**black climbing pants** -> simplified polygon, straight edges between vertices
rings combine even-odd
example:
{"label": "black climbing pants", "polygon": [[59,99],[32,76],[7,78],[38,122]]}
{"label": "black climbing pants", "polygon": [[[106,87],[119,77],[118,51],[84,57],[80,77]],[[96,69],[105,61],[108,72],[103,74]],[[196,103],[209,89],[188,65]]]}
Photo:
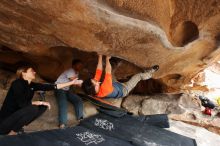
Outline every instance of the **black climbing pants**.
{"label": "black climbing pants", "polygon": [[7,134],[12,130],[16,132],[17,132],[22,129],[22,127],[29,124],[40,116],[46,111],[47,107],[42,105],[38,106],[34,105],[29,105],[17,111],[8,117],[4,119],[0,119],[0,134],[2,135]]}

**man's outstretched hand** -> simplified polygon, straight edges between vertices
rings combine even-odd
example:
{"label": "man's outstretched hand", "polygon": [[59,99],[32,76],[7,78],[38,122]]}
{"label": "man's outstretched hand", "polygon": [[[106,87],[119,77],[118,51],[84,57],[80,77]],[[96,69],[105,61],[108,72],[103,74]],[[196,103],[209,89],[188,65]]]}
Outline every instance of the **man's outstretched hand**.
{"label": "man's outstretched hand", "polygon": [[79,80],[78,78],[74,78],[76,79],[72,80],[73,85],[79,85],[80,86],[83,82],[83,80]]}

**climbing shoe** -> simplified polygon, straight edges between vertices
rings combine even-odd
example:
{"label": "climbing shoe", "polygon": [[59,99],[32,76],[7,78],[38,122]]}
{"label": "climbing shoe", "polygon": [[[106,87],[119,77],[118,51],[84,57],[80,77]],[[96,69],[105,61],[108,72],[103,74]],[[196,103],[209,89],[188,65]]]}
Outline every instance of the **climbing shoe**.
{"label": "climbing shoe", "polygon": [[155,71],[157,71],[159,69],[159,65],[154,65],[153,67],[152,65],[152,69]]}
{"label": "climbing shoe", "polygon": [[149,68],[146,68],[142,74],[141,72],[141,78],[142,80],[146,80],[151,78],[154,72],[155,72],[159,69],[159,65],[155,65]]}
{"label": "climbing shoe", "polygon": [[154,66],[146,68],[144,68],[144,72],[148,72],[151,73],[155,72],[159,69],[159,65],[154,65]]}

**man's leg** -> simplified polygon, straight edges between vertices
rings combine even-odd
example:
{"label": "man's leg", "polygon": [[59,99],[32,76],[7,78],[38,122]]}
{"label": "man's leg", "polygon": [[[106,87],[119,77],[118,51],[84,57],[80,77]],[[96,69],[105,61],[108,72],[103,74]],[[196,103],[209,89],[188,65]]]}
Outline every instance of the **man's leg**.
{"label": "man's leg", "polygon": [[133,76],[131,78],[128,82],[123,83],[124,87],[123,85],[123,97],[127,96],[130,92],[137,84],[140,80],[146,80],[151,78],[153,73],[159,69],[159,67],[160,66],[156,65],[152,67],[145,71],[146,72],[136,74]]}
{"label": "man's leg", "polygon": [[83,118],[83,103],[81,98],[77,95],[70,92],[69,92],[68,96],[68,100],[74,105],[75,112],[77,120],[79,120]]}
{"label": "man's leg", "polygon": [[67,97],[68,99],[67,91],[61,90],[57,90],[56,89],[55,94],[57,100],[58,106],[58,115],[59,119],[57,120],[59,120],[59,124],[62,125],[64,124],[65,126],[67,123]]}

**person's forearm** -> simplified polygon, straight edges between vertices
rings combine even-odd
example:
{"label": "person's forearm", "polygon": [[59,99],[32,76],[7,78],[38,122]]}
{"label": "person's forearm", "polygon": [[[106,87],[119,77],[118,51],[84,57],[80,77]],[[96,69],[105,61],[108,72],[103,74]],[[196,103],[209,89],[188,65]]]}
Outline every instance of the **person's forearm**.
{"label": "person's forearm", "polygon": [[41,101],[32,101],[32,105],[41,106],[41,105],[49,107],[48,108],[49,110],[51,107],[50,103],[49,102]]}
{"label": "person's forearm", "polygon": [[67,87],[73,85],[81,85],[83,81],[84,80],[78,80],[78,78],[75,78],[75,79],[69,82],[56,84],[57,88],[57,89],[61,89],[65,87]]}
{"label": "person's forearm", "polygon": [[73,80],[77,78],[77,76],[76,76],[69,78],[69,80]]}
{"label": "person's forearm", "polygon": [[42,105],[42,102],[40,101],[32,101],[32,105]]}
{"label": "person's forearm", "polygon": [[72,81],[70,82],[57,84],[57,89],[59,89],[69,86],[73,85],[73,82]]}
{"label": "person's forearm", "polygon": [[110,60],[110,57],[108,56],[106,56],[106,70],[105,68],[106,73],[111,74],[111,72],[112,68],[109,60]]}
{"label": "person's forearm", "polygon": [[102,55],[99,55],[98,60],[97,69],[102,70],[103,68],[102,59]]}

